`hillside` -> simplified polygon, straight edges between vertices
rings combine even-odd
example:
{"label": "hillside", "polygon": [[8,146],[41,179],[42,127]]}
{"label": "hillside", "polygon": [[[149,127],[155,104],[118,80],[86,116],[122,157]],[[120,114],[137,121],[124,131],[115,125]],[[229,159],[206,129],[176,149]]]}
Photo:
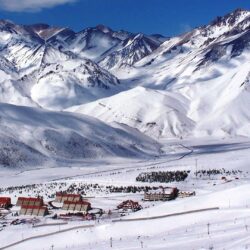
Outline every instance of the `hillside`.
{"label": "hillside", "polygon": [[115,128],[89,116],[79,115],[63,112],[51,112],[41,109],[10,105],[8,104],[0,104],[0,166],[13,168],[18,167],[30,167],[59,164],[63,165],[76,161],[82,161],[85,159],[100,159],[110,157],[144,157],[157,155],[161,152],[160,145],[150,138],[134,130],[124,127]]}
{"label": "hillside", "polygon": [[3,19],[0,23],[1,46],[0,55],[0,101],[4,103],[43,108],[56,111],[65,110],[90,115],[109,123],[115,122],[127,125],[156,138],[176,138],[212,136],[216,137],[249,136],[249,120],[250,114],[247,106],[249,98],[250,12],[246,10],[238,9],[230,14],[217,18],[206,26],[199,27],[191,31],[176,37],[168,38],[158,35],[135,34],[127,31],[115,31],[108,27],[101,25],[76,32],[67,28],[53,27],[46,24],[24,25],[18,25]]}
{"label": "hillside", "polygon": [[[206,26],[200,27],[180,36],[171,38],[163,43],[149,55],[140,60],[131,67],[111,70],[121,81],[121,83],[131,90],[78,108],[73,108],[72,110],[87,114],[91,113],[105,122],[120,121],[138,128],[142,131],[157,137],[199,137],[210,136],[219,137],[242,136],[250,136],[249,119],[250,114],[247,105],[249,98],[249,76],[250,38],[249,34],[250,22],[250,11],[237,10],[225,16],[218,18]],[[175,100],[171,102],[174,113],[168,114],[161,97],[152,97],[152,93],[159,93],[159,91],[167,96],[175,96]],[[126,117],[141,120],[141,113],[146,114],[148,118],[143,125],[131,122],[131,119],[123,119]],[[134,95],[137,85],[150,91],[145,91],[142,98]],[[109,109],[104,109],[99,103],[108,103]],[[153,124],[151,131],[146,127],[146,123]],[[184,104],[178,105],[184,100]],[[161,115],[157,115],[160,109]]]}
{"label": "hillside", "polygon": [[141,87],[137,87],[130,90],[122,92],[109,98],[100,99],[94,102],[85,105],[77,106],[69,109],[69,111],[74,112],[81,113],[94,116],[108,123],[116,122],[123,123],[136,128],[142,132],[154,137],[173,137],[182,135],[185,136],[192,130],[195,124],[192,120],[188,119],[186,115],[187,111],[187,100],[183,96],[169,92],[149,89]]}

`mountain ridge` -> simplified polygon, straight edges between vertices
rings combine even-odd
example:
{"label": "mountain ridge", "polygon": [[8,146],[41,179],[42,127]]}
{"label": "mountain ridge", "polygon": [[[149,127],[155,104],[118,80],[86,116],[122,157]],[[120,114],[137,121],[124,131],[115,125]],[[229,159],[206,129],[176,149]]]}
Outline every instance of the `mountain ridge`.
{"label": "mountain ridge", "polygon": [[[100,25],[77,32],[67,28],[55,27],[45,24],[23,25],[16,25],[9,21],[0,21],[0,72],[1,76],[0,101],[18,105],[40,107],[51,110],[68,110],[94,116],[107,123],[124,123],[141,131],[153,137],[182,138],[188,136],[250,136],[247,131],[248,111],[241,102],[242,97],[247,103],[249,75],[248,62],[250,47],[250,11],[239,9],[222,17],[216,18],[207,25],[201,26],[179,36],[168,38],[157,35],[136,34],[126,31],[115,31],[104,25]],[[108,104],[109,109],[104,110],[100,103]],[[244,124],[235,121],[238,115]],[[170,106],[173,111],[164,113]],[[229,107],[234,111],[231,115]],[[217,124],[214,128],[211,124]],[[133,121],[142,121],[138,123]]]}

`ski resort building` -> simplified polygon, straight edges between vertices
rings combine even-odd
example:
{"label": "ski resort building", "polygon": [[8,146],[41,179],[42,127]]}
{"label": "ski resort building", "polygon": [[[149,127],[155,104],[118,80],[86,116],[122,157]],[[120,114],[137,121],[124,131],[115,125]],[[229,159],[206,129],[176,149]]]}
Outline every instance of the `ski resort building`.
{"label": "ski resort building", "polygon": [[156,190],[152,190],[144,193],[144,200],[147,201],[164,201],[171,200],[176,198],[178,194],[178,189],[176,188],[160,188]]}
{"label": "ski resort building", "polygon": [[11,198],[7,197],[0,197],[0,208],[2,208],[6,209],[10,207],[11,205]]}
{"label": "ski resort building", "polygon": [[87,213],[91,208],[91,203],[90,203],[86,201],[64,201],[62,209],[64,210],[71,211],[83,212]]}
{"label": "ski resort building", "polygon": [[60,192],[56,193],[55,203],[56,202],[61,203],[65,203],[63,202],[66,201],[78,202],[82,200],[82,198],[80,194],[69,194],[61,192]]}
{"label": "ski resort building", "polygon": [[116,207],[118,208],[116,209],[122,209],[124,211],[130,210],[134,211],[138,211],[138,210],[142,209],[141,205],[138,204],[140,203],[131,200],[128,200],[124,201]]}
{"label": "ski resort building", "polygon": [[22,207],[21,205],[20,215],[24,215],[37,216],[46,216],[48,213],[48,208],[43,206],[37,206],[27,205],[23,205]]}
{"label": "ski resort building", "polygon": [[178,197],[183,198],[193,196],[195,196],[196,192],[195,194],[195,191],[189,192],[191,191],[179,191],[178,193]]}
{"label": "ski resort building", "polygon": [[37,197],[39,198],[23,197],[19,197],[17,201],[16,206],[37,206],[42,207],[44,203],[42,198]]}

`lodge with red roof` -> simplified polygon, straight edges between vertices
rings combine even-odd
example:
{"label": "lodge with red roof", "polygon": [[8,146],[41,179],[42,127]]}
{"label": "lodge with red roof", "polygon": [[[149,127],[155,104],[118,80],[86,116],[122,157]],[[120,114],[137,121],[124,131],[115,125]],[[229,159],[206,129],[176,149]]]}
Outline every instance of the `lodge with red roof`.
{"label": "lodge with red roof", "polygon": [[11,205],[11,198],[9,197],[0,197],[0,208],[2,208],[6,209],[10,207]]}
{"label": "lodge with red roof", "polygon": [[83,212],[87,213],[91,208],[91,203],[90,203],[86,201],[64,201],[62,209],[65,210],[72,211]]}
{"label": "lodge with red roof", "polygon": [[23,205],[21,206],[20,215],[40,216],[46,216],[48,213],[48,208],[44,206],[27,205]]}
{"label": "lodge with red roof", "polygon": [[128,200],[124,201],[116,207],[118,208],[116,209],[122,209],[124,211],[130,210],[134,211],[138,211],[138,210],[142,209],[141,205],[138,204],[140,203],[131,200]]}
{"label": "lodge with red roof", "polygon": [[16,206],[37,206],[42,207],[44,204],[43,199],[39,197],[35,198],[31,197],[19,197],[17,201]]}
{"label": "lodge with red roof", "polygon": [[82,198],[80,194],[69,194],[62,192],[57,192],[56,195],[55,202],[62,203],[64,203],[66,201],[78,202],[82,200]]}

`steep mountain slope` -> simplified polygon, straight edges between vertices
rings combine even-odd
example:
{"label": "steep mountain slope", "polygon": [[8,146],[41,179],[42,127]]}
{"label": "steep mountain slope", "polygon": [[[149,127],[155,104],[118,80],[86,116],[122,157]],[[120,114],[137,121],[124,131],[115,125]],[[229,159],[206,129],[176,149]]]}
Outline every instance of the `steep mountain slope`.
{"label": "steep mountain slope", "polygon": [[64,112],[49,112],[44,110],[6,104],[0,104],[0,166],[12,167],[23,166],[41,166],[50,162],[60,161],[61,163],[89,158],[101,158],[113,156],[124,157],[145,157],[151,155],[157,155],[160,151],[160,145],[148,137],[136,131],[131,132],[131,129],[124,127],[115,128],[107,125],[99,120],[86,116],[73,114]]}
{"label": "steep mountain slope", "polygon": [[[143,59],[135,65],[140,69],[138,74],[142,75],[149,70],[149,74],[145,75],[145,79],[149,75],[155,78],[158,74],[158,83],[162,82],[161,87],[166,89],[168,79],[170,79],[171,84],[175,79],[175,83],[182,82],[181,77],[189,77],[191,81],[194,79],[192,73],[203,75],[202,69],[200,72],[201,66],[205,69],[208,64],[217,61],[227,54],[227,48],[231,49],[231,58],[234,56],[238,56],[242,53],[249,43],[249,37],[248,33],[250,28],[250,12],[241,10],[236,10],[236,11],[224,17],[218,18],[207,26],[201,27],[196,29],[181,36],[172,38],[165,42],[157,49],[147,57]],[[153,70],[158,70],[152,75]]]}
{"label": "steep mountain slope", "polygon": [[[24,25],[18,25],[11,22],[2,20],[0,23],[0,57],[2,61],[0,68],[2,76],[2,82],[0,96],[0,101],[15,104],[34,106],[40,106],[46,108],[59,110],[67,108],[74,105],[79,105],[118,93],[122,89],[118,87],[120,81],[110,73],[100,67],[96,62],[106,57],[113,52],[126,46],[130,41],[130,37],[135,37],[134,34],[124,31],[114,31],[109,28],[102,25],[93,28],[89,28],[77,33],[67,28],[54,27],[46,24]],[[130,64],[132,64],[148,54],[151,51],[144,51],[139,54],[135,51],[140,48],[132,48],[126,60],[132,60]],[[147,40],[152,41],[147,50],[154,46],[159,46],[158,37],[150,38],[144,37],[140,43]]]}
{"label": "steep mountain slope", "polygon": [[63,51],[58,48],[51,45],[49,40],[66,32],[72,34],[66,29],[57,28],[42,24],[29,26],[16,25],[10,22],[2,21],[0,24],[0,33],[2,37],[0,54],[1,62],[0,68],[1,72],[0,101],[15,104],[34,106],[40,106],[51,109],[62,109],[73,105],[85,103],[114,93],[113,88],[120,83],[114,76],[101,68],[96,64],[88,59],[84,59],[71,51]]}
{"label": "steep mountain slope", "polygon": [[89,28],[77,33],[72,34],[63,39],[60,35],[48,42],[56,46],[61,46],[63,50],[70,51],[78,54],[82,57],[88,58],[92,60],[97,61],[101,58],[103,54],[110,50],[114,47],[118,46],[122,41],[118,38],[113,36],[113,31],[106,27],[98,26],[93,28]]}
{"label": "steep mountain slope", "polygon": [[83,58],[87,58],[97,62],[108,56],[118,50],[129,49],[128,53],[136,52],[136,50],[141,50],[140,56],[136,61],[144,57],[150,53],[162,43],[166,38],[159,35],[154,35],[148,36],[141,34],[135,34],[122,30],[118,31],[114,31],[108,27],[101,25],[92,28],[88,28],[76,33],[74,31],[67,28],[57,27],[50,26],[46,24],[22,25],[18,25],[8,21],[2,20],[0,23],[0,29],[2,37],[2,44],[3,54],[8,57],[7,53],[11,52],[11,61],[20,63],[18,59],[21,56],[30,56],[29,61],[32,62],[32,59],[36,54],[41,55],[39,52],[40,46],[44,45],[48,45],[64,52],[71,52]]}
{"label": "steep mountain slope", "polygon": [[219,17],[206,26],[200,27],[182,35],[168,39],[159,35],[134,34],[124,31],[115,31],[103,25],[86,29],[77,33],[67,28],[52,27],[45,24],[39,24],[27,26],[17,25],[8,21],[0,21],[0,101],[10,103],[44,108],[54,110],[67,110],[92,115],[106,122],[119,122],[138,129],[144,133],[157,137],[216,136],[249,136],[248,122],[250,116],[247,107],[249,96],[249,80],[250,70],[249,66],[250,50],[250,12],[239,9],[223,17]]}
{"label": "steep mountain slope", "polygon": [[40,24],[28,25],[24,27],[28,30],[28,31],[32,33],[32,32],[39,36],[42,40],[47,41],[57,35],[63,32],[65,32],[66,28],[55,27],[51,27],[51,26],[47,24],[42,24],[42,23]]}
{"label": "steep mountain slope", "polygon": [[180,95],[172,93],[168,93],[163,91],[158,91],[142,88],[144,87],[138,87],[131,90],[123,92],[108,98],[98,100],[94,102],[84,105],[71,108],[69,111],[90,115],[94,116],[106,122],[117,122],[125,124],[138,129],[142,132],[154,137],[166,137],[185,136],[194,128],[194,122],[189,119],[186,115],[187,111],[187,100]]}
{"label": "steep mountain slope", "polygon": [[[120,51],[126,49],[130,44],[130,50],[125,53],[135,53],[141,50],[140,59],[144,57],[150,53],[154,49],[158,47],[166,38],[162,36],[156,35],[148,36],[141,34],[135,34],[122,30],[118,31],[114,31],[108,27],[102,25],[98,25],[98,26],[90,28],[85,29],[77,33],[69,30],[64,30],[59,32],[50,39],[47,40],[47,43],[64,51],[70,51],[79,55],[84,58],[87,58],[97,62],[101,61],[108,57],[112,55],[114,56],[116,51]],[[144,51],[148,51],[147,53]]]}
{"label": "steep mountain slope", "polygon": [[37,81],[35,85],[32,86],[31,91],[31,98],[41,106],[50,109],[60,110],[74,105],[86,103],[97,99],[101,97],[108,96],[115,92],[115,87],[119,84],[119,80],[108,72],[93,62],[87,59],[81,59],[71,53],[60,52],[52,47],[47,47],[40,68],[32,74]]}
{"label": "steep mountain slope", "polygon": [[[218,18],[207,26],[201,27],[194,30],[179,37],[172,38],[165,42],[148,56],[136,63],[133,68],[120,69],[113,71],[119,79],[123,79],[124,84],[132,88],[136,86],[143,86],[149,89],[159,90],[177,94],[183,98],[186,98],[186,119],[192,120],[196,126],[189,126],[190,130],[186,135],[205,136],[209,135],[220,136],[234,136],[239,135],[246,136],[250,135],[248,128],[249,120],[249,112],[247,108],[248,100],[250,98],[247,85],[249,77],[250,39],[249,33],[250,27],[250,12],[242,10],[236,10],[236,11],[224,17]],[[125,101],[121,107],[127,105],[127,101]],[[181,131],[178,136],[184,135]],[[145,99],[151,99],[149,95]],[[96,103],[96,110],[98,106]]]}
{"label": "steep mountain slope", "polygon": [[157,41],[146,36],[142,34],[139,34],[135,36],[130,38],[129,38],[124,41],[121,49],[117,50],[110,54],[102,60],[100,61],[100,65],[106,69],[119,68],[123,66],[131,66],[142,59],[143,58],[152,53],[152,51],[153,51],[160,46],[161,42]]}
{"label": "steep mountain slope", "polygon": [[[248,53],[244,52],[241,56],[230,61],[234,67],[229,69],[229,67],[220,67],[222,74],[215,79],[208,81],[209,86],[205,89],[202,82],[198,83],[196,88],[191,95],[194,96],[199,93],[199,97],[192,103],[189,116],[197,120],[197,126],[194,132],[197,136],[209,135],[218,136],[234,136],[238,135],[243,136],[250,136],[249,124],[250,118],[249,105],[250,95],[249,88],[250,64],[248,59],[250,55],[250,50]],[[217,63],[212,67],[218,67]]]}

